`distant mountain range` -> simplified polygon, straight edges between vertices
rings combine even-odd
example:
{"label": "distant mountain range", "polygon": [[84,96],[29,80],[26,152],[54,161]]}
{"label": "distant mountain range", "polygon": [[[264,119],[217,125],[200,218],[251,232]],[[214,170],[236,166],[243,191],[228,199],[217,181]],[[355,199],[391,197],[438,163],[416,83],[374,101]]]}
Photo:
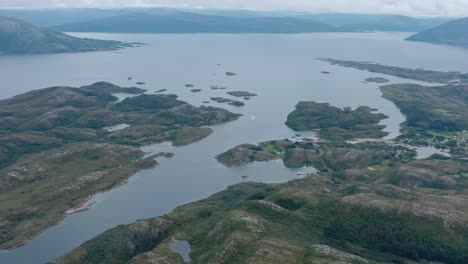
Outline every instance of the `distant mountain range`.
{"label": "distant mountain range", "polygon": [[160,14],[156,15],[138,12],[87,21],[62,25],[54,27],[56,30],[71,32],[114,32],[137,33],[296,33],[319,32],[337,32],[342,31],[337,27],[307,19],[303,19],[295,17],[234,17],[214,15],[206,15],[188,12],[182,12],[167,14]]}
{"label": "distant mountain range", "polygon": [[336,27],[341,31],[350,32],[363,32],[386,31],[415,32],[419,32],[442,24],[451,20],[448,18],[417,18],[399,15],[382,15],[360,14],[347,14],[339,13],[317,14],[305,14],[297,13],[287,15],[300,19],[304,19],[311,20]]}
{"label": "distant mountain range", "polygon": [[449,21],[449,18],[417,18],[395,15],[348,14],[342,13],[314,13],[299,11],[265,11],[243,10],[196,9],[151,8],[98,9],[88,8],[56,8],[54,9],[0,9],[0,16],[14,17],[42,27],[50,27],[54,26],[88,21],[133,13],[145,13],[151,15],[165,15],[183,12],[194,13],[202,15],[220,16],[236,18],[281,17],[293,17],[301,19],[306,19],[338,27],[361,31],[377,30],[404,31],[416,32],[436,26]]}
{"label": "distant mountain range", "polygon": [[[418,18],[396,15],[345,14],[341,13],[328,13],[320,14],[298,11],[265,11],[243,10],[193,9],[151,8],[96,9],[88,8],[59,8],[57,9],[0,9],[0,16],[14,17],[42,27],[49,27],[67,31],[88,32],[97,30],[101,32],[132,32],[161,33],[195,33],[199,32],[212,33],[280,33],[321,32],[327,31],[334,32],[339,31],[344,32],[393,31],[419,32],[439,25],[449,21],[449,18]],[[119,29],[118,23],[131,21],[134,25]],[[189,23],[194,23],[194,25],[185,26],[185,31],[178,28]],[[162,30],[160,24],[168,29]]]}
{"label": "distant mountain range", "polygon": [[350,21],[346,23],[341,24],[340,28],[345,31],[388,31],[411,32],[419,32],[439,25],[450,20],[446,19],[428,18],[415,18],[404,16],[393,15],[383,16],[369,16],[366,20],[363,14],[359,17],[355,17],[355,22]]}
{"label": "distant mountain range", "polygon": [[47,29],[36,27],[26,22],[17,19],[5,17],[0,17],[0,55],[7,54],[33,54],[56,53],[79,52],[106,50],[113,50],[122,48],[131,45],[125,43],[114,41],[78,38],[62,33]]}
{"label": "distant mountain range", "polygon": [[168,10],[157,12],[150,8],[147,12],[135,12],[85,21],[60,25],[53,27],[57,30],[75,32],[115,32],[138,33],[297,33],[320,32],[351,32],[374,31],[397,31],[418,32],[445,23],[448,19],[422,19],[391,15],[358,15],[336,14],[296,14],[286,13],[290,16],[281,16],[277,13],[245,12],[222,12],[220,16],[214,11],[210,14],[205,14],[190,12],[172,12]]}
{"label": "distant mountain range", "polygon": [[[394,15],[336,14],[314,14],[303,12],[262,12],[242,10],[192,10],[160,8],[136,8],[132,9],[53,9],[23,10],[0,10],[0,54],[77,52],[116,49],[129,45],[121,42],[77,38],[58,32],[102,32],[125,33],[286,33],[333,32],[356,32],[389,31],[422,32],[406,39],[412,41],[419,41],[468,47],[468,19],[461,19],[449,22],[449,18],[416,18]],[[1,15],[11,15],[27,21],[4,17]],[[29,23],[37,24],[41,27],[36,27]],[[48,27],[53,29],[46,29],[42,27]]]}
{"label": "distant mountain range", "polygon": [[430,43],[448,45],[461,47],[468,48],[468,18],[464,18],[451,21],[446,23],[428,30],[423,31],[408,38],[409,41],[426,42]]}

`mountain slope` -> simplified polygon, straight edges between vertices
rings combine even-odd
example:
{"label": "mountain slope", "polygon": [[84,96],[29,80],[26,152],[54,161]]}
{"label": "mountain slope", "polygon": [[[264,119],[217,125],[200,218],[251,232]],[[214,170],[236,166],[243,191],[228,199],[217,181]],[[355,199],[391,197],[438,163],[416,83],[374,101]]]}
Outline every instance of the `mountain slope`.
{"label": "mountain slope", "polygon": [[130,45],[121,42],[104,40],[88,39],[84,39],[70,36],[66,34],[36,27],[23,21],[17,19],[5,17],[0,17],[0,54],[34,54],[55,53],[78,52],[119,49]]}
{"label": "mountain slope", "polygon": [[437,44],[441,44],[468,48],[468,18],[462,18],[449,22],[428,30],[418,33],[406,39],[412,41],[425,42]]}
{"label": "mountain slope", "polygon": [[292,33],[315,32],[334,32],[339,30],[335,27],[314,21],[301,19],[292,17],[259,17],[241,18],[213,15],[204,15],[187,12],[180,12],[166,15],[154,15],[143,13],[131,13],[112,17],[93,20],[86,22],[76,23],[57,26],[54,28],[61,31],[78,32],[109,32],[142,33]]}

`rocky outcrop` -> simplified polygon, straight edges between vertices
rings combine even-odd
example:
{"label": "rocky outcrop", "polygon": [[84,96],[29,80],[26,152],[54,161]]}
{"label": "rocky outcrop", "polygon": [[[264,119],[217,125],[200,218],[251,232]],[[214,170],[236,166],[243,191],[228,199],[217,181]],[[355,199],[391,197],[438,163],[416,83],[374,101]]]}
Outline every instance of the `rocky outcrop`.
{"label": "rocky outcrop", "polygon": [[227,94],[237,97],[252,97],[257,96],[257,94],[245,91],[230,91],[232,92],[227,92]]}
{"label": "rocky outcrop", "polygon": [[364,168],[369,166],[373,160],[372,153],[364,150],[348,148],[333,148],[326,150],[323,156],[322,156],[331,168],[338,170],[343,169]]}
{"label": "rocky outcrop", "polygon": [[277,158],[274,154],[264,151],[261,147],[254,145],[247,144],[243,144],[217,156],[217,160],[222,164],[229,167],[239,166],[250,162],[257,161],[267,161],[277,159]]}
{"label": "rocky outcrop", "polygon": [[330,264],[334,263],[347,264],[360,264],[371,263],[371,262],[359,256],[342,251],[323,244],[317,244],[310,246],[316,255],[316,263],[321,264]]}
{"label": "rocky outcrop", "polygon": [[316,161],[320,159],[315,149],[294,148],[290,148],[285,151],[284,159],[283,159],[285,167],[292,167],[290,168],[299,167],[303,167],[305,166],[314,164]]}
{"label": "rocky outcrop", "polygon": [[[70,208],[78,207],[94,193],[107,190],[124,183],[127,178],[138,171],[157,165],[156,156],[145,158],[139,146],[168,141],[177,146],[186,145],[203,139],[213,133],[212,129],[202,126],[218,124],[235,120],[240,116],[223,109],[212,107],[196,107],[180,100],[174,95],[150,95],[142,94],[119,101],[112,93],[141,93],[146,90],[132,87],[119,87],[103,81],[94,84],[77,88],[71,87],[53,87],[33,91],[5,100],[0,100],[0,122],[6,126],[0,126],[0,199],[9,200],[21,195],[22,199],[8,207],[0,209],[0,220],[8,216],[9,222],[0,229],[1,237],[0,246],[7,247],[16,246],[51,225],[57,223]],[[32,206],[38,207],[38,213],[28,218],[11,218],[12,213]],[[126,125],[118,130],[108,129],[109,126]]]}
{"label": "rocky outcrop", "polygon": [[450,196],[442,196],[422,193],[421,191],[413,195],[412,199],[392,199],[372,193],[364,193],[348,196],[343,198],[343,201],[348,204],[363,207],[377,209],[386,212],[390,212],[407,213],[418,217],[422,217],[430,221],[440,220],[448,230],[455,227],[468,223],[468,197],[462,195]]}
{"label": "rocky outcrop", "polygon": [[468,171],[468,166],[463,166],[459,164],[456,164],[439,161],[429,160],[417,160],[406,164],[404,164],[399,167],[396,173],[397,178],[399,179],[400,185],[407,187],[417,187],[422,186],[435,188],[454,189],[468,186],[468,179],[462,176],[462,173]]}

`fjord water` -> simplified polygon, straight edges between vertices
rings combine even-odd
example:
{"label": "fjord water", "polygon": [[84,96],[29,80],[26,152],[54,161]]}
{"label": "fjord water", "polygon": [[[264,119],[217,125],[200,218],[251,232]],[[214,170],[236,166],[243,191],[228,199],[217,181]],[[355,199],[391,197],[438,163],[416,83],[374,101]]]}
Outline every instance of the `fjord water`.
{"label": "fjord water", "polygon": [[[291,138],[295,133],[284,125],[287,116],[299,100],[313,100],[319,102],[327,102],[339,107],[367,105],[376,108],[390,117],[383,121],[391,139],[399,134],[399,125],[405,118],[392,103],[382,98],[377,84],[363,84],[363,79],[372,76],[386,77],[392,83],[411,82],[399,78],[333,66],[315,59],[321,57],[375,62],[405,67],[444,70],[468,71],[468,52],[461,49],[402,41],[409,34],[397,33],[324,34],[274,35],[203,35],[101,34],[74,34],[88,37],[147,43],[146,46],[113,52],[0,57],[0,98],[4,99],[30,90],[58,85],[80,86],[99,81],[106,81],[125,86],[133,86],[139,81],[148,83],[144,86],[150,94],[161,88],[178,95],[182,99],[198,106],[213,96],[226,96],[225,91],[242,90],[253,92],[260,95],[246,102],[246,106],[238,108],[211,102],[210,105],[220,106],[244,115],[238,121],[214,126],[214,133],[206,139],[188,146],[175,148],[167,144],[160,144],[144,148],[149,151],[169,151],[175,153],[175,158],[161,159],[158,167],[137,173],[122,187],[93,196],[90,210],[65,217],[63,222],[47,230],[22,247],[9,251],[0,251],[0,263],[44,263],[57,257],[108,229],[120,224],[128,224],[136,220],[162,215],[183,204],[204,198],[229,186],[243,181],[282,182],[297,178],[296,172],[307,169],[286,169],[280,161],[250,164],[236,168],[226,168],[218,164],[214,158],[218,154],[238,144],[259,142],[272,139]],[[192,94],[184,85],[189,83],[204,91]],[[226,86],[229,90],[210,90],[211,85]],[[225,75],[226,70],[239,74],[231,77]],[[246,180],[240,176],[250,176]],[[329,75],[320,72],[329,71]]]}

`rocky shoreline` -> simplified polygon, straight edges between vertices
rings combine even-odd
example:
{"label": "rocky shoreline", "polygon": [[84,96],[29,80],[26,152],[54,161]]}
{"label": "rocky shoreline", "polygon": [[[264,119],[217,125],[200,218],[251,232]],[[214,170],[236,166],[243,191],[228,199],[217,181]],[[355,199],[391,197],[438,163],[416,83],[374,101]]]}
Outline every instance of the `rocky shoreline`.
{"label": "rocky shoreline", "polygon": [[[157,165],[155,159],[158,155],[145,158],[145,154],[138,148],[141,146],[168,141],[177,146],[187,145],[200,140],[210,135],[212,130],[203,126],[223,123],[235,120],[240,116],[220,108],[202,106],[196,107],[178,100],[176,95],[143,95],[144,89],[119,87],[105,82],[101,82],[77,88],[69,87],[53,87],[34,91],[1,101],[0,128],[0,199],[7,200],[17,196],[22,198],[13,208],[6,204],[0,205],[0,248],[11,248],[21,244],[59,222],[70,208],[85,209],[79,207],[95,193],[108,190],[125,183],[126,179],[140,170]],[[119,101],[111,93],[135,93],[136,96]],[[120,124],[127,124],[119,129],[105,129]]]}

